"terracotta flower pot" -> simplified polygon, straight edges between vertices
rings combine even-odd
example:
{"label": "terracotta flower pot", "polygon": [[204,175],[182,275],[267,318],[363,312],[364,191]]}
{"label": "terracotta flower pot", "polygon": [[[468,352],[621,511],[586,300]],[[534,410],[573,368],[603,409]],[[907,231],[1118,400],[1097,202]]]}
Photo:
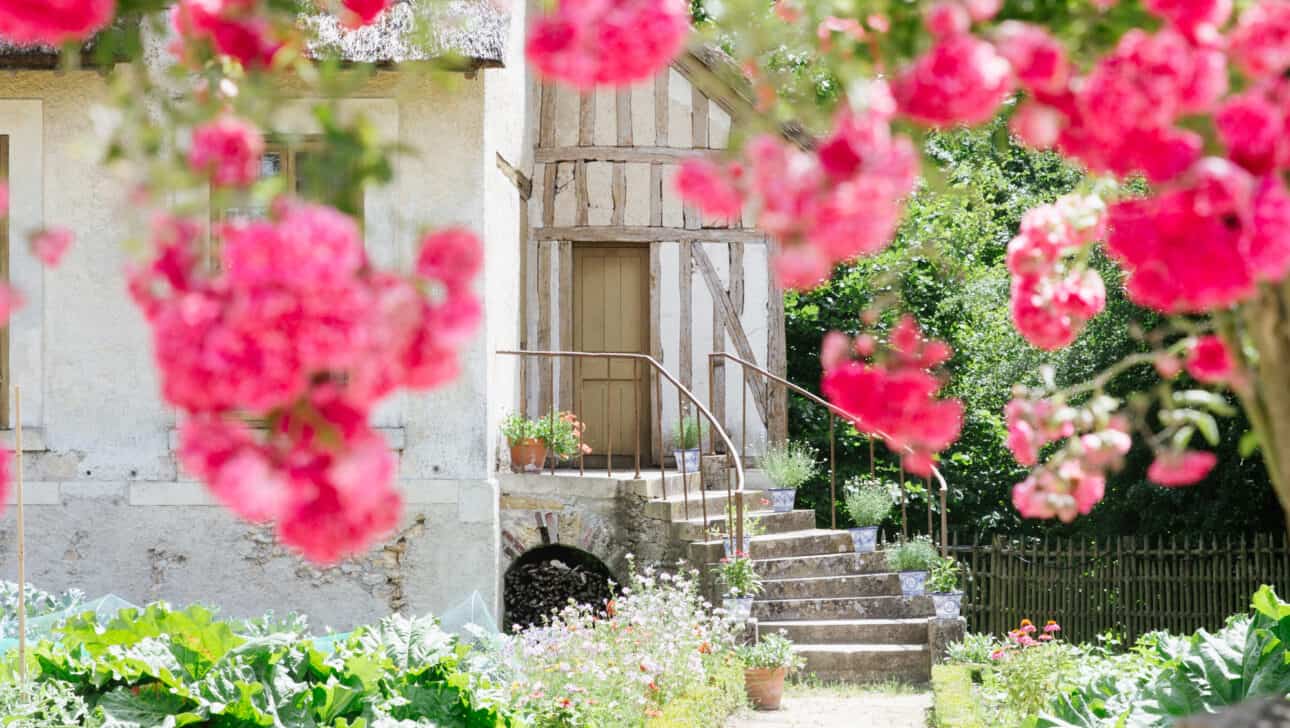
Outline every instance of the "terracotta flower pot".
{"label": "terracotta flower pot", "polygon": [[510,446],[511,471],[516,473],[531,472],[541,472],[546,459],[547,448],[542,441],[535,439],[529,439]]}
{"label": "terracotta flower pot", "polygon": [[781,667],[775,669],[765,668],[745,668],[745,685],[747,694],[755,709],[762,710],[779,710],[782,697],[787,668]]}

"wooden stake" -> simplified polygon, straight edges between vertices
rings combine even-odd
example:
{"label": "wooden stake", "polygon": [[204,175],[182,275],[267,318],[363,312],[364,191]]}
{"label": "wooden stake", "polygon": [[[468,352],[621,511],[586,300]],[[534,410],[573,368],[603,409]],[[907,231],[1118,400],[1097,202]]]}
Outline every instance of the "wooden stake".
{"label": "wooden stake", "polygon": [[15,476],[18,583],[18,649],[19,653],[18,664],[19,683],[26,684],[26,647],[25,566],[25,536],[22,458],[22,431],[20,387],[14,386],[15,439],[16,448],[15,457]]}

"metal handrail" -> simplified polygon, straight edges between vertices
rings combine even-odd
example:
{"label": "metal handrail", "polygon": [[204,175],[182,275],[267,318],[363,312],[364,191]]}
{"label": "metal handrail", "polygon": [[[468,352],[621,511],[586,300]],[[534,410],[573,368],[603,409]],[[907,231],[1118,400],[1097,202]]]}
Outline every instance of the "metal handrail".
{"label": "metal handrail", "polygon": [[[744,499],[745,475],[741,457],[723,426],[706,406],[687,388],[650,355],[636,353],[588,352],[533,350],[498,350],[498,355],[549,360],[562,359],[582,360],[587,359],[628,360],[633,362],[633,383],[639,382],[638,365],[643,364],[653,370],[657,395],[656,408],[663,496],[667,498],[665,465],[662,432],[662,382],[664,378],[678,390],[678,409],[684,412],[682,396],[708,421],[710,437],[720,436],[726,447],[726,455],[736,477],[733,491],[727,478],[727,513],[735,513],[735,532],[732,547],[737,549],[743,542]],[[677,465],[682,478],[684,516],[689,519],[688,476],[684,456]],[[635,444],[635,476],[640,477],[640,448],[639,417],[637,417]],[[556,386],[553,366],[550,377],[552,396],[551,418],[556,416]],[[608,439],[607,470],[612,476],[612,424]],[[706,500],[700,495],[705,536],[709,528]],[[584,472],[580,436],[579,449],[579,475]],[[575,410],[581,399],[581,385],[575,396]],[[730,534],[730,519],[726,517],[726,534]],[[633,406],[639,405],[639,388]],[[555,457],[550,469],[555,472]],[[704,489],[700,480],[700,492]]]}
{"label": "metal handrail", "polygon": [[[716,366],[727,360],[740,365],[743,379],[742,394],[742,452],[746,452],[747,440],[747,408],[748,374],[750,370],[767,379],[777,383],[812,402],[825,408],[829,412],[831,523],[832,528],[837,529],[836,508],[836,454],[835,421],[838,417],[854,422],[859,418],[812,392],[752,362],[726,352],[713,352],[708,355],[710,400],[715,399],[713,388]],[[947,552],[947,483],[938,468],[932,465],[932,473],[940,487],[941,515],[941,549],[943,557]],[[889,437],[880,430],[870,434],[870,470],[872,476],[875,466],[873,443],[875,437],[891,441]],[[905,501],[905,488],[902,468],[901,488],[902,508],[902,529],[907,537],[907,519],[904,513]],[[928,493],[928,506],[930,515],[931,491],[929,486]],[[715,440],[711,445],[715,455]]]}

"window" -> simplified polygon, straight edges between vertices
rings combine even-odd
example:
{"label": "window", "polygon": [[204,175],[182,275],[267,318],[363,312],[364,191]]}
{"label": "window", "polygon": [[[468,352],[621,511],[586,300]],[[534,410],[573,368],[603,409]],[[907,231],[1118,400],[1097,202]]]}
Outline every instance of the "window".
{"label": "window", "polygon": [[[281,178],[283,191],[288,191],[305,200],[328,202],[340,193],[337,175],[329,174],[321,154],[322,138],[316,135],[271,138],[266,144],[264,153],[261,158],[259,175],[261,180]],[[225,204],[212,203],[212,222],[216,224],[228,221],[253,219],[267,217],[268,209],[250,198],[249,193],[226,191],[220,193],[229,195]],[[217,270],[219,263],[218,240],[213,237],[208,252],[208,265]],[[357,216],[362,223],[361,199]]]}

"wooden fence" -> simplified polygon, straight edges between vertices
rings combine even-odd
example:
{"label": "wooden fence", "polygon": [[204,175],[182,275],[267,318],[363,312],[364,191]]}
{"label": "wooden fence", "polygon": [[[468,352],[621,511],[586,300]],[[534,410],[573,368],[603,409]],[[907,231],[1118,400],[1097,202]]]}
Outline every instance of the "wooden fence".
{"label": "wooden fence", "polygon": [[1284,533],[1228,537],[1189,536],[1156,538],[1128,536],[1105,539],[993,539],[987,543],[971,542],[951,533],[950,551],[966,568],[964,608],[969,630],[1003,635],[1027,617],[1039,625],[1052,618],[1062,625],[1065,640],[1092,641],[1100,634],[1112,629],[1130,643],[1143,633],[1163,628],[1177,634],[1222,627],[1228,616],[1248,610],[1252,593],[1262,584],[1272,584],[1283,598],[1290,593],[1290,541]]}

